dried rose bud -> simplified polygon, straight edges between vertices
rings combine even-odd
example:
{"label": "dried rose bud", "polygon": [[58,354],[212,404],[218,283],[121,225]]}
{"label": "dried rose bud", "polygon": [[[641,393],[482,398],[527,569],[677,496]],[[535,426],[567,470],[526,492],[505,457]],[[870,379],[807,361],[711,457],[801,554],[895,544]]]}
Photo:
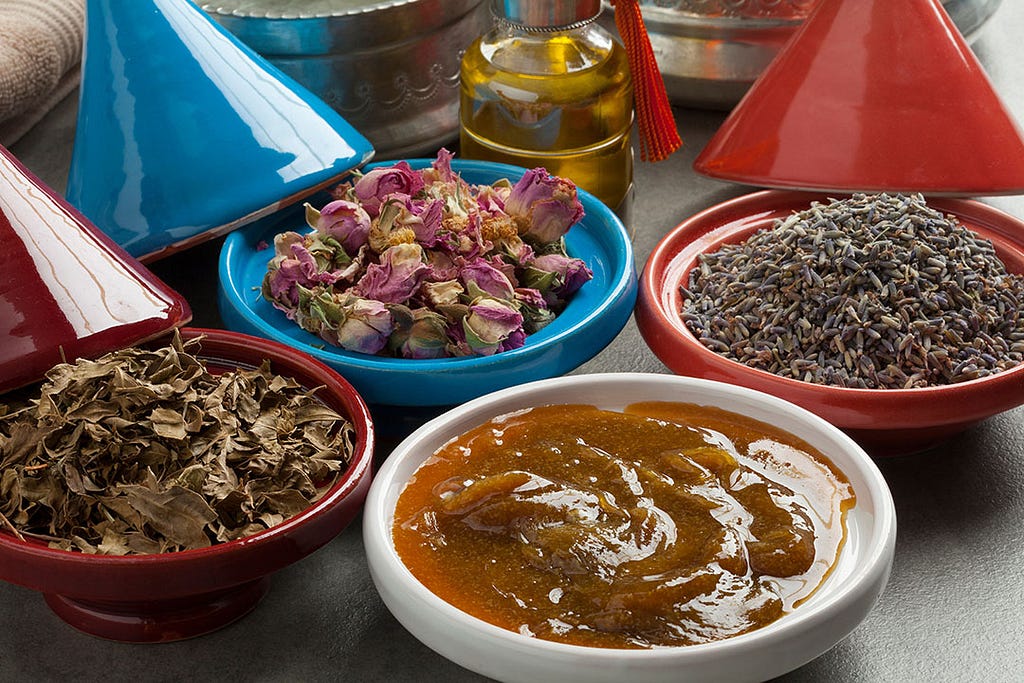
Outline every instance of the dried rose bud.
{"label": "dried rose bud", "polygon": [[305,279],[302,271],[301,264],[292,256],[291,247],[294,243],[302,244],[303,236],[293,231],[277,234],[274,239],[275,255],[268,264],[268,269],[263,279],[262,288],[263,296],[278,308],[283,311],[291,317],[289,308],[296,306],[298,302],[297,284]]}
{"label": "dried rose bud", "polygon": [[532,335],[555,319],[555,313],[551,310],[541,292],[532,288],[516,288],[515,293],[515,299],[524,318],[523,330]]}
{"label": "dried rose bud", "polygon": [[350,351],[375,355],[385,347],[394,327],[391,314],[383,303],[350,295],[337,296],[326,290],[320,290],[312,295],[302,308],[309,313],[302,319],[296,318],[300,326],[329,342]]}
{"label": "dried rose bud", "polygon": [[269,264],[263,283],[263,290],[277,307],[288,312],[287,308],[297,306],[298,298],[297,285],[310,287],[320,284],[332,284],[340,278],[340,272],[322,269],[325,264],[320,263],[310,251],[310,240],[294,232],[285,232],[276,236],[274,241],[276,254]]}
{"label": "dried rose bud", "polygon": [[427,308],[410,309],[404,306],[392,306],[391,311],[396,325],[389,341],[389,348],[399,357],[415,359],[436,358],[446,357],[448,353],[447,348],[449,341],[447,332],[449,325],[445,317]]}
{"label": "dried rose bud", "polygon": [[468,314],[462,321],[467,345],[476,355],[490,355],[516,346],[503,346],[504,342],[509,341],[520,346],[525,342],[525,334],[522,329],[523,315],[510,305],[494,299],[484,298],[471,305]]}
{"label": "dried rose bud", "polygon": [[390,167],[383,167],[370,170],[357,180],[353,187],[353,193],[355,197],[372,216],[378,215],[381,206],[390,195],[398,194],[412,197],[424,187],[424,182],[420,174],[413,170],[407,162],[401,161]]}
{"label": "dried rose bud", "polygon": [[427,183],[440,182],[457,182],[461,180],[460,176],[451,169],[451,162],[454,157],[454,153],[442,147],[435,159],[431,164],[430,168],[424,170],[424,178]]}
{"label": "dried rose bud", "polygon": [[544,254],[535,258],[526,269],[522,280],[527,286],[535,288],[558,299],[563,300],[575,292],[585,283],[593,277],[592,272],[582,260],[560,254]]}
{"label": "dried rose bud", "polygon": [[417,241],[425,247],[434,247],[438,242],[437,232],[441,229],[444,211],[444,202],[440,200],[431,200],[426,202],[418,213],[418,221],[412,227],[416,235]]}
{"label": "dried rose bud", "polygon": [[443,200],[446,212],[451,216],[458,216],[465,217],[478,211],[477,201],[475,196],[477,188],[469,184],[457,173],[451,169],[451,160],[454,155],[447,150],[442,149],[429,168],[421,170],[421,176],[425,184],[424,195]]}
{"label": "dried rose bud", "polygon": [[[500,270],[483,258],[477,257],[466,262],[461,268],[459,278],[468,291],[473,295],[479,296],[480,292],[484,293],[498,299],[511,300],[514,295],[514,286],[507,276]],[[474,293],[471,286],[475,285],[479,292]]]}
{"label": "dried rose bud", "polygon": [[448,280],[439,282],[423,282],[421,289],[421,293],[423,297],[430,305],[435,307],[459,303],[461,296],[465,291],[461,284],[454,280]]}
{"label": "dried rose bud", "polygon": [[413,212],[411,208],[412,203],[405,197],[392,197],[385,202],[380,209],[380,213],[371,223],[368,239],[369,247],[377,252],[382,253],[392,246],[403,243],[410,244],[418,241],[418,235],[428,230],[421,216]]}
{"label": "dried rose bud", "polygon": [[365,299],[356,299],[352,305],[346,309],[347,319],[338,331],[338,343],[345,349],[362,353],[375,354],[384,348],[393,329],[391,315],[380,301]]}
{"label": "dried rose bud", "polygon": [[524,329],[521,327],[512,331],[506,339],[499,345],[498,352],[502,352],[522,347],[526,341],[527,334]]}
{"label": "dried rose bud", "polygon": [[535,253],[531,246],[517,236],[502,241],[500,245],[501,251],[511,262],[515,266],[524,267],[530,263],[535,257]]}
{"label": "dried rose bud", "polygon": [[377,264],[370,264],[355,288],[357,294],[363,297],[387,303],[403,303],[409,300],[419,287],[424,278],[430,273],[430,267],[424,262],[423,249],[418,243],[395,245],[385,250],[381,255],[381,262]]}
{"label": "dried rose bud", "polygon": [[505,203],[511,192],[512,185],[506,178],[496,182],[492,185],[483,185],[475,187],[477,191],[476,200],[479,211],[490,214],[505,214]]}
{"label": "dried rose bud", "polygon": [[576,223],[584,216],[584,209],[578,198],[576,186],[570,180],[550,175],[544,168],[536,168],[526,172],[513,188],[505,203],[505,211],[515,220],[521,237],[540,243],[549,243],[558,240]]}
{"label": "dried rose bud", "polygon": [[287,314],[289,318],[293,318],[292,309],[299,304],[298,283],[303,279],[301,269],[297,261],[285,259],[272,266],[264,276],[262,287],[263,295],[277,308]]}
{"label": "dried rose bud", "polygon": [[305,206],[307,223],[321,233],[337,240],[349,255],[355,254],[362,245],[366,243],[370,227],[371,220],[369,214],[358,204],[345,200],[336,200],[327,204],[319,211],[306,202]]}

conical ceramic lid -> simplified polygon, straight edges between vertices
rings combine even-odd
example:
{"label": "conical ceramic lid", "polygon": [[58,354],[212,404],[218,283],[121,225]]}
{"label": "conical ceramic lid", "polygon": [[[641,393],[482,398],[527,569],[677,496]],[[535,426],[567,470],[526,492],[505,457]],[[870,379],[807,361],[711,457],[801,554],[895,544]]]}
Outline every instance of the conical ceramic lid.
{"label": "conical ceramic lid", "polygon": [[374,153],[371,144],[328,105],[237,40],[189,0],[88,0],[79,114],[66,198],[131,254],[148,261],[222,233],[296,201],[336,181],[344,173],[367,162]]}
{"label": "conical ceramic lid", "polygon": [[48,187],[25,169],[6,149],[0,146],[0,271],[0,393],[36,381],[56,363],[82,356],[92,357],[162,335],[192,318],[186,301],[132,258]]}
{"label": "conical ceramic lid", "polygon": [[837,191],[919,191],[932,194],[985,195],[1024,193],[1024,142],[1019,129],[993,89],[989,79],[938,0],[822,0],[725,121],[694,163],[695,171],[714,178],[767,187]]}

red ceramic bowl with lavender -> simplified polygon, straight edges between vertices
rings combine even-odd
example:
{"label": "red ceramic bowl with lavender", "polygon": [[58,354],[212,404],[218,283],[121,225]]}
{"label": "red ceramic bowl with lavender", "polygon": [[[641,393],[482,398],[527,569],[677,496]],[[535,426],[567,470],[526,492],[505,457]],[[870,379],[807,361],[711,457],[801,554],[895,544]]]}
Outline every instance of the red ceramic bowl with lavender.
{"label": "red ceramic bowl with lavender", "polygon": [[[683,301],[680,285],[687,285],[699,254],[714,252],[724,244],[742,242],[758,230],[772,227],[774,221],[807,208],[812,201],[826,201],[820,194],[769,190],[750,194],[718,204],[682,222],[658,243],[646,263],[641,279],[635,318],[645,342],[667,367],[675,373],[723,381],[756,389],[790,401],[813,412],[847,432],[873,455],[893,455],[925,450],[987,418],[1024,403],[1024,364],[977,379],[946,385],[904,389],[858,389],[806,382],[757,369],[710,350],[689,330],[680,315]],[[994,208],[972,200],[928,198],[928,206],[956,217],[963,226],[993,243],[996,254],[1010,272],[1024,274],[1024,222]]]}
{"label": "red ceramic bowl with lavender", "polygon": [[165,642],[196,636],[220,628],[248,613],[268,591],[271,574],[307,556],[337,536],[361,511],[370,483],[375,432],[366,405],[352,386],[332,369],[287,346],[238,333],[211,329],[188,328],[181,330],[184,340],[203,334],[200,356],[212,372],[259,367],[264,358],[270,360],[273,373],[291,377],[307,388],[323,387],[316,396],[353,423],[355,442],[350,465],[323,497],[304,511],[267,530],[242,539],[202,548],[162,554],[121,556],[94,555],[48,548],[43,542],[20,540],[6,530],[0,530],[0,578],[42,592],[49,607],[66,622],[89,634],[115,640],[135,642]]}

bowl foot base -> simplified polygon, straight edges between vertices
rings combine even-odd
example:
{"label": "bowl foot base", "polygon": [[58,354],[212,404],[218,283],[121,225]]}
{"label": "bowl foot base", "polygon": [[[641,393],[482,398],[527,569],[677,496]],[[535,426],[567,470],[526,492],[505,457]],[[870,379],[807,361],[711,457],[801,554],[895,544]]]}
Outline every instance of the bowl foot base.
{"label": "bowl foot base", "polygon": [[894,429],[890,430],[878,429],[843,429],[852,438],[872,457],[877,459],[913,455],[936,447],[946,442],[975,425],[977,421],[917,429]]}
{"label": "bowl foot base", "polygon": [[124,642],[170,642],[202,635],[226,626],[250,612],[269,590],[270,576],[220,591],[170,600],[129,602],[82,600],[55,594],[45,594],[45,601],[55,614],[74,628],[94,636]]}

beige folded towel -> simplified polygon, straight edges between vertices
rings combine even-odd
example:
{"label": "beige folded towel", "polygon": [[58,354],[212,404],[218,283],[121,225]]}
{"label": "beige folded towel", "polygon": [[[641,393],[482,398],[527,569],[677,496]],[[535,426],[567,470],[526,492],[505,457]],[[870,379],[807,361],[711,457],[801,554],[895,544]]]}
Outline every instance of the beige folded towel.
{"label": "beige folded towel", "polygon": [[84,0],[0,0],[0,143],[8,147],[24,134],[78,84],[84,27]]}

